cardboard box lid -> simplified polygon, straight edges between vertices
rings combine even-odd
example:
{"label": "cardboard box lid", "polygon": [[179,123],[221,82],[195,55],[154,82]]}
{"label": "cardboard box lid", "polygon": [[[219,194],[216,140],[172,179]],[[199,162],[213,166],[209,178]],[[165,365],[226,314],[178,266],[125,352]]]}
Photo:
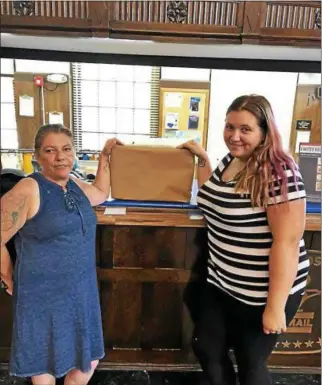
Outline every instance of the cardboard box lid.
{"label": "cardboard box lid", "polygon": [[154,201],[190,202],[192,184],[194,172],[194,157],[189,150],[162,146],[143,146],[132,145],[128,146],[118,146],[113,149],[111,157],[111,194],[114,199],[122,199]]}

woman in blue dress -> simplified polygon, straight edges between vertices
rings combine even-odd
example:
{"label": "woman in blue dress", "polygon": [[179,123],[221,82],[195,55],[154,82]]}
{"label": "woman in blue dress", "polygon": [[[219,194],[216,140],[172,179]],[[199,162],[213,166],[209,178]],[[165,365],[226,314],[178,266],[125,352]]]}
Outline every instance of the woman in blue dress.
{"label": "woman in blue dress", "polygon": [[[40,128],[35,139],[35,156],[42,168],[41,172],[34,173],[23,179],[1,199],[1,278],[13,300],[13,321],[12,344],[10,362],[10,374],[22,377],[31,377],[34,385],[54,385],[57,378],[65,376],[65,385],[87,385],[99,361],[104,355],[104,346],[96,271],[95,246],[96,216],[92,207],[105,201],[110,191],[110,180],[109,157],[114,145],[121,144],[116,138],[107,141],[100,155],[96,178],[92,185],[70,177],[75,155],[71,131],[61,125],[45,125]],[[17,254],[17,260],[13,271],[6,244],[14,235]]]}

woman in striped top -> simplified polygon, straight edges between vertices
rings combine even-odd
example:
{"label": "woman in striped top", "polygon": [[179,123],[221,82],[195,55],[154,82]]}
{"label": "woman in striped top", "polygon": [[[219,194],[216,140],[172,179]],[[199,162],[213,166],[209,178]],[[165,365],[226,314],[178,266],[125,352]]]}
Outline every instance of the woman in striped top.
{"label": "woman in striped top", "polygon": [[237,364],[240,385],[270,385],[271,379],[265,363],[276,345],[278,334],[285,332],[288,324],[294,316],[299,305],[306,285],[309,263],[302,237],[305,224],[305,192],[303,182],[297,166],[291,157],[284,152],[270,103],[262,96],[246,95],[236,99],[227,110],[224,133],[224,140],[230,152],[213,172],[206,152],[194,140],[179,146],[188,149],[198,157],[198,204],[207,220],[209,257],[207,282],[200,303],[192,346],[211,385],[232,385],[236,383],[235,373],[228,352],[233,348]]}

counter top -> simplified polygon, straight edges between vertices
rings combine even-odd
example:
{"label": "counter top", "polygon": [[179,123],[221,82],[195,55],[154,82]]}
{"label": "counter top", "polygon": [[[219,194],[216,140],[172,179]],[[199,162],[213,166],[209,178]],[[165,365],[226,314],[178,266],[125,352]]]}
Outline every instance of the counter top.
{"label": "counter top", "polygon": [[[200,216],[200,211],[196,210],[176,209],[162,209],[140,208],[126,208],[126,215],[104,215],[105,207],[97,207],[96,212],[99,225],[130,226],[145,226],[168,227],[185,227],[204,228],[206,225],[205,219]],[[321,231],[321,216],[318,214],[307,214],[305,231]]]}

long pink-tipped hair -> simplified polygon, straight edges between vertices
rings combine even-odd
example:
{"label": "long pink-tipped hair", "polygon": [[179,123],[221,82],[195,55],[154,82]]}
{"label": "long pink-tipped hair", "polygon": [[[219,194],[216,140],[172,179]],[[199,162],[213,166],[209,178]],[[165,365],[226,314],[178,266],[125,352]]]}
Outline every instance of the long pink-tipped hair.
{"label": "long pink-tipped hair", "polygon": [[248,160],[245,168],[238,174],[237,178],[236,191],[249,191],[253,207],[257,206],[260,207],[267,206],[270,196],[275,197],[275,189],[277,183],[282,196],[285,200],[287,193],[287,177],[285,168],[288,167],[292,171],[295,183],[296,181],[295,171],[296,166],[292,157],[285,153],[282,147],[282,142],[281,137],[278,131],[271,105],[264,96],[256,95],[243,95],[234,100],[228,109],[226,115],[233,111],[241,111],[245,110],[253,114],[258,119],[258,124],[262,130],[264,135],[264,141],[257,147]]}

